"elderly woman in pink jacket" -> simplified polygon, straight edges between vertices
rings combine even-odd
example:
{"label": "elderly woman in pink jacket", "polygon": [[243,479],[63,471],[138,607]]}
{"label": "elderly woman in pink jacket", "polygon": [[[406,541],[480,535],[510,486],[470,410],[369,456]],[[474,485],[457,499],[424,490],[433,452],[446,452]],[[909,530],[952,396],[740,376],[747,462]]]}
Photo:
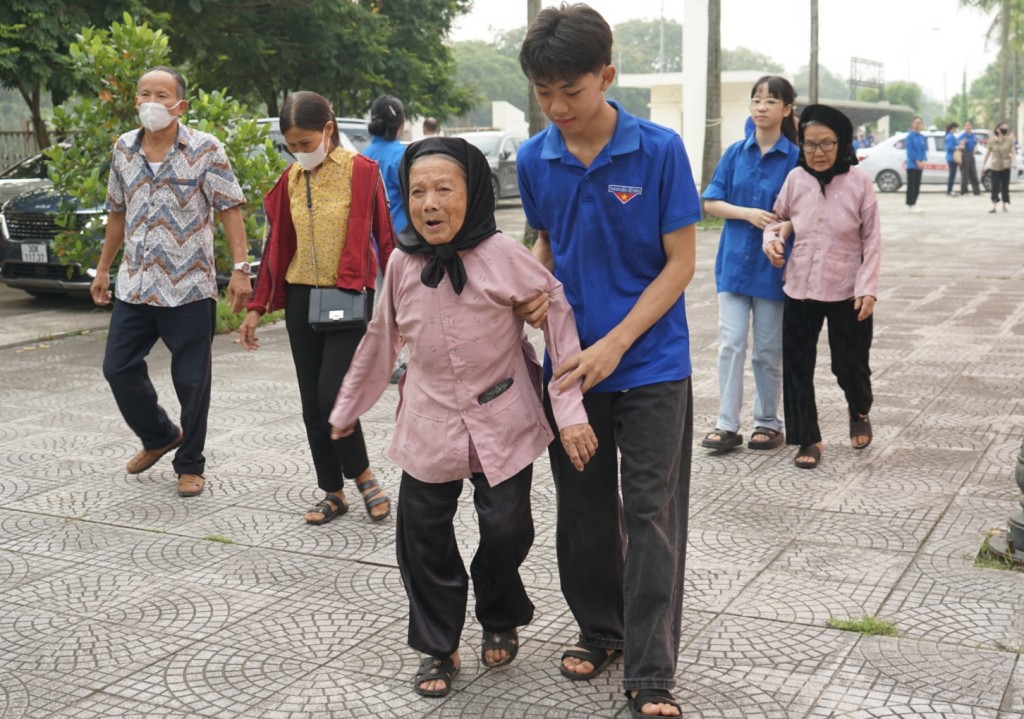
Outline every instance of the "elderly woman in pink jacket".
{"label": "elderly woman in pink jacket", "polygon": [[[468,595],[468,577],[456,543],[453,521],[465,477],[472,481],[481,539],[470,568],[483,635],[480,658],[487,668],[511,663],[518,650],[517,627],[532,621],[533,609],[518,572],[534,537],[530,503],[532,464],[554,437],[541,405],[541,370],[512,304],[546,291],[551,299],[543,331],[553,366],[559,366],[580,351],[573,315],[560,283],[517,241],[496,230],[488,161],[478,149],[461,139],[433,137],[409,145],[402,159],[400,181],[411,225],[400,236],[397,252],[392,255],[375,315],[347,373],[330,418],[334,436],[345,436],[384,391],[402,338],[411,356],[399,388],[400,398],[389,456],[402,467],[397,524],[397,557],[410,605],[409,645],[426,655],[413,681],[414,691],[425,696],[447,696],[460,666],[458,652]],[[592,456],[598,442],[587,420],[579,381],[552,380],[549,390],[561,441],[579,471]]]}
{"label": "elderly woman in pink jacket", "polygon": [[[783,221],[765,228],[763,249],[774,266],[785,266],[783,291],[786,296],[783,319],[783,390],[787,443],[800,446],[794,463],[800,468],[817,468],[823,449],[813,385],[818,337],[827,319],[832,371],[846,396],[851,447],[865,449],[873,438],[869,415],[873,400],[869,361],[873,332],[873,310],[877,295],[881,242],[878,205],[869,175],[854,166],[858,163],[852,146],[853,124],[843,113],[827,105],[811,105],[801,112],[799,132],[801,151],[797,166],[788,175],[773,209]],[[786,243],[795,234],[787,260]]]}

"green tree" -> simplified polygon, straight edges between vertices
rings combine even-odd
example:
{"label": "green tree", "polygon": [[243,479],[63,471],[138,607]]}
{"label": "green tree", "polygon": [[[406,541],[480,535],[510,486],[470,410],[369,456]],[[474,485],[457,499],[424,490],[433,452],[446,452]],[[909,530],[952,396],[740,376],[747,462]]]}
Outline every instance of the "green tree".
{"label": "green tree", "polygon": [[[117,136],[139,125],[134,100],[136,82],[147,68],[168,63],[170,52],[167,34],[136,22],[125,12],[122,22],[113,22],[109,29],[85,28],[69,48],[69,66],[75,81],[93,89],[91,93],[75,96],[54,110],[55,127],[62,135],[73,138],[73,142],[48,148],[50,178],[64,199],[57,224],[65,228],[54,241],[55,252],[65,264],[94,265],[100,249],[96,239],[102,232],[103,218],[96,216],[83,225],[77,218],[76,209],[100,206],[105,198],[111,151]],[[262,195],[273,183],[285,164],[266,137],[267,128],[246,117],[247,107],[220,92],[198,91],[186,97],[191,105],[186,116],[190,125],[215,135],[221,140],[246,197],[249,209],[261,207]],[[218,270],[226,271],[231,262],[218,224],[216,241]],[[251,212],[244,213],[248,237],[261,238],[257,217]]]}
{"label": "green tree", "polygon": [[519,66],[517,59],[499,51],[493,44],[477,40],[454,43],[453,50],[456,66],[455,80],[458,85],[472,91],[475,101],[471,110],[464,115],[463,123],[474,126],[488,126],[491,122],[490,101],[504,101],[525,109],[528,101],[529,85]]}
{"label": "green tree", "polygon": [[[823,102],[827,99],[843,99],[849,96],[848,84],[842,76],[835,74],[823,65],[818,66],[818,101]],[[801,99],[801,103],[810,101],[810,91],[809,68],[805,65],[799,69],[794,78],[794,86],[799,97],[809,99],[805,100]]]}
{"label": "green tree", "polygon": [[784,68],[781,64],[764,54],[744,47],[738,47],[732,50],[722,49],[722,71],[756,70],[767,74],[784,74]]}
{"label": "green tree", "polygon": [[[890,126],[893,130],[900,131],[908,129],[915,113],[924,117],[924,109],[925,103],[922,89],[916,82],[894,81],[885,84],[884,91],[884,99],[892,104],[903,105],[913,108],[913,112],[890,113]],[[878,91],[872,88],[860,88],[857,95],[858,100],[870,102],[876,102],[880,99]]]}

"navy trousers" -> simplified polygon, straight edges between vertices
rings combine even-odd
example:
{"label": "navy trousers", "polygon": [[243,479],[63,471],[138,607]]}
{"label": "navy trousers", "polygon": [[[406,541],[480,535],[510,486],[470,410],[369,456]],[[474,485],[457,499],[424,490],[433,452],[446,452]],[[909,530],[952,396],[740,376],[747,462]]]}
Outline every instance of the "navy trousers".
{"label": "navy trousers", "polygon": [[171,354],[171,376],[180,407],[180,422],[184,437],[172,463],[177,474],[203,474],[205,467],[204,451],[210,402],[212,341],[215,328],[216,304],[213,299],[204,299],[176,307],[163,307],[115,301],[111,318],[102,371],[110,386],[119,409],[129,427],[140,439],[144,448],[153,449],[168,445],[180,431],[159,403],[157,393],[150,379],[145,359],[157,341],[161,339]]}

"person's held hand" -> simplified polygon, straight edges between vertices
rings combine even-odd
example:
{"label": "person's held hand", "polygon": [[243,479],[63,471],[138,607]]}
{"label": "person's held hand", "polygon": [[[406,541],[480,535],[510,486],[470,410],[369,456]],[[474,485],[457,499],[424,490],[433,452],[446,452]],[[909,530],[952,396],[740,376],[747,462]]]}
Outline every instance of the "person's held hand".
{"label": "person's held hand", "polygon": [[581,392],[586,392],[612,374],[620,362],[626,348],[620,348],[607,337],[605,337],[569,359],[553,371],[554,379],[562,379],[556,389],[561,393],[570,389],[582,379]]}
{"label": "person's held hand", "polygon": [[331,425],[331,439],[336,440],[351,435],[355,429],[355,424],[353,424],[343,428],[341,428]]}
{"label": "person's held hand", "polygon": [[756,208],[748,208],[745,219],[752,225],[758,229],[763,230],[770,225],[778,222],[779,218],[772,212],[763,210]]}
{"label": "person's held hand", "polygon": [[595,454],[598,446],[597,438],[590,424],[570,425],[560,430],[560,440],[570,460],[577,471],[582,471],[584,467]]}
{"label": "person's held hand", "polygon": [[513,309],[516,316],[524,321],[532,327],[537,328],[543,324],[550,304],[549,297],[546,292],[539,292],[538,294],[526,300],[519,302],[513,303]]}

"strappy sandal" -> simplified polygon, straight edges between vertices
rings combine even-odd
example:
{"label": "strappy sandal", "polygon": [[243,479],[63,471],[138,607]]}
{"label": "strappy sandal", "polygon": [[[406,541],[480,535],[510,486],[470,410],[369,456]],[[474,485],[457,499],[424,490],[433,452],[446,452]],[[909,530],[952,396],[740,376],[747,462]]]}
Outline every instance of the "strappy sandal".
{"label": "strappy sandal", "polygon": [[[514,628],[508,631],[498,632],[485,632],[481,647],[481,661],[487,668],[496,668],[510,664],[517,656],[519,645],[517,630]],[[504,650],[507,654],[506,658],[490,664],[485,657],[486,651]]]}
{"label": "strappy sandal", "polygon": [[867,436],[867,441],[861,445],[851,445],[855,449],[864,449],[871,443],[873,436],[871,424],[868,415],[850,414],[850,435],[851,441],[854,437],[861,436]]}
{"label": "strappy sandal", "polygon": [[316,512],[322,515],[321,520],[306,520],[307,524],[318,525],[325,524],[340,516],[344,515],[349,509],[349,504],[340,498],[330,494],[328,494],[311,509],[306,513]]}
{"label": "strappy sandal", "polygon": [[[609,653],[607,648],[590,646],[580,643],[573,648],[567,649],[562,655],[559,666],[561,674],[568,679],[575,681],[591,680],[600,674],[621,654],[621,650],[615,650]],[[591,663],[594,668],[590,672],[578,673],[566,668],[563,661],[567,658],[574,658]]]}
{"label": "strappy sandal", "polygon": [[[805,469],[813,469],[818,466],[822,453],[821,449],[815,444],[809,445],[801,445],[794,460],[794,464],[798,467]],[[811,461],[799,461],[802,459]]]}
{"label": "strappy sandal", "polygon": [[673,707],[680,713],[676,716],[682,717],[680,706],[668,690],[658,689],[645,689],[638,689],[634,695],[630,691],[626,691],[627,703],[633,719],[645,719],[653,715],[643,713],[642,709],[645,705],[654,704],[665,704]]}
{"label": "strappy sandal", "polygon": [[[725,451],[730,450],[741,445],[743,441],[743,436],[735,432],[723,430],[717,428],[713,431],[708,433],[701,442],[701,446],[707,448],[718,451]],[[712,435],[717,435],[719,439],[713,439]]]}
{"label": "strappy sandal", "polygon": [[[362,494],[367,513],[373,521],[381,521],[390,515],[390,500],[388,496],[379,485],[373,476],[362,482],[356,484],[357,488]],[[379,515],[373,515],[369,510],[384,503],[388,503],[387,511]]]}
{"label": "strappy sandal", "polygon": [[[782,433],[771,428],[763,427],[756,427],[747,445],[749,449],[760,450],[774,449],[780,446],[784,441],[784,437]],[[768,438],[766,439],[754,439],[758,434]]]}
{"label": "strappy sandal", "polygon": [[[421,661],[418,670],[413,680],[413,687],[415,692],[425,697],[443,697],[448,695],[451,691],[454,679],[458,676],[460,668],[455,665],[451,657],[443,658],[428,656]],[[426,689],[420,685],[430,681],[444,681],[444,687],[440,689]]]}

